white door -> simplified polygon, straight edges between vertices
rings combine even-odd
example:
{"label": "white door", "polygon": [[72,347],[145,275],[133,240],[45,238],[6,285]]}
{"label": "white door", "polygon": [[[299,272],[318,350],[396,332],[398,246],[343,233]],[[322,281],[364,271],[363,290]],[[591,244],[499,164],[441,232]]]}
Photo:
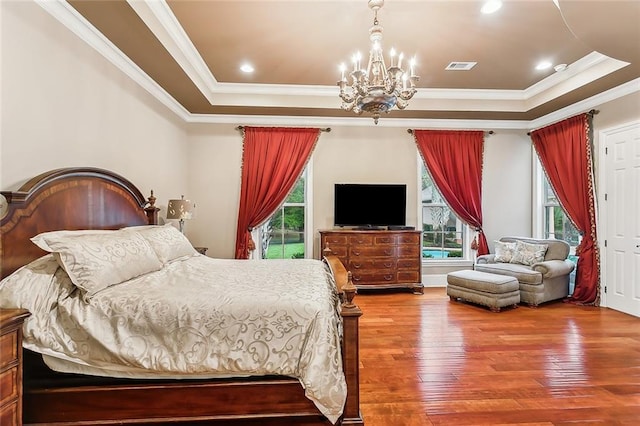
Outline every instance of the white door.
{"label": "white door", "polygon": [[600,132],[600,142],[604,149],[604,172],[604,189],[605,199],[600,198],[604,214],[606,246],[602,253],[605,268],[602,272],[603,286],[606,291],[603,298],[607,307],[640,317],[640,121]]}

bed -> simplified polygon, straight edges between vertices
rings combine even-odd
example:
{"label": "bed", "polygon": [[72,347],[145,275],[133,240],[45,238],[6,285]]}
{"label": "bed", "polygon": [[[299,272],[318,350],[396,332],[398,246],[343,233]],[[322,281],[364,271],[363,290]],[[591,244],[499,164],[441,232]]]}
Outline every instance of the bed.
{"label": "bed", "polygon": [[[338,297],[335,302],[338,319],[333,327],[337,340],[337,357],[340,361],[346,390],[340,415],[323,405],[313,394],[317,392],[338,393],[340,385],[324,383],[318,386],[284,369],[268,370],[251,366],[251,374],[229,373],[224,377],[214,376],[199,370],[202,361],[186,363],[187,375],[176,375],[171,369],[165,374],[143,374],[147,366],[142,358],[131,372],[105,376],[90,365],[77,370],[71,367],[81,365],[84,360],[74,358],[80,351],[73,352],[70,359],[59,359],[57,353],[53,356],[24,349],[23,419],[25,424],[73,425],[98,424],[163,424],[172,423],[193,424],[364,425],[359,406],[358,320],[362,313],[353,302],[355,290],[343,265],[333,256],[325,256],[322,266]],[[153,194],[147,198],[128,180],[112,172],[95,168],[65,168],[44,173],[30,180],[16,192],[1,192],[6,200],[6,211],[0,222],[0,261],[2,277],[15,276],[24,265],[41,262],[49,267],[57,262],[67,268],[59,275],[76,279],[74,268],[50,257],[61,254],[46,245],[50,240],[36,244],[30,240],[37,235],[60,234],[52,231],[94,230],[98,242],[129,231],[137,238],[149,229],[153,232],[158,231],[158,212]],[[209,268],[223,267],[235,276],[254,274],[241,268],[240,264],[264,269],[266,265],[247,261],[212,259],[195,252],[163,264],[151,274],[172,274],[169,269],[185,269],[207,277],[212,275]],[[111,292],[137,285],[149,285],[146,275],[118,284],[95,290],[90,278],[75,294],[70,283],[69,295],[78,295],[74,307],[89,300],[91,305],[103,305]],[[141,290],[136,292],[145,296],[119,305],[148,302],[152,306],[167,306],[160,301],[149,302],[154,292]],[[181,312],[200,301],[178,294],[175,309]],[[320,261],[309,260],[298,264],[298,269],[318,270]],[[275,275],[274,269],[283,269],[283,276],[293,277],[289,265],[293,260],[271,269],[267,274]],[[127,354],[118,353],[111,357],[104,355],[100,368]],[[255,358],[259,352],[273,354],[273,349],[253,349],[249,350]],[[295,367],[315,363],[306,357]],[[169,365],[165,358],[157,355],[159,365]],[[26,322],[24,330],[34,334]],[[113,312],[114,306],[100,312]],[[57,334],[71,329],[64,326]],[[140,262],[128,262],[133,268]],[[323,321],[323,333],[329,328]],[[220,288],[215,291],[228,296]],[[241,299],[249,299],[246,292]],[[332,352],[324,349],[315,352]]]}

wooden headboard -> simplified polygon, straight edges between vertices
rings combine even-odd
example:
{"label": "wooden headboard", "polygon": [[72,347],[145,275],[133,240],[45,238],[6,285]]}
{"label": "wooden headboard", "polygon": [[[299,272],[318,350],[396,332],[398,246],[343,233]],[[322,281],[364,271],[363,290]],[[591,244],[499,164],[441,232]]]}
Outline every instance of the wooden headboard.
{"label": "wooden headboard", "polygon": [[62,168],[43,173],[26,182],[19,190],[14,192],[7,191],[0,192],[6,198],[7,204],[6,214],[0,220],[0,279],[5,277],[20,267],[46,254],[29,240],[39,233],[56,230],[101,229],[117,229],[126,226],[157,224],[158,210],[155,206],[155,198],[152,191],[148,200],[144,198],[140,191],[128,180],[112,172],[96,168]]}

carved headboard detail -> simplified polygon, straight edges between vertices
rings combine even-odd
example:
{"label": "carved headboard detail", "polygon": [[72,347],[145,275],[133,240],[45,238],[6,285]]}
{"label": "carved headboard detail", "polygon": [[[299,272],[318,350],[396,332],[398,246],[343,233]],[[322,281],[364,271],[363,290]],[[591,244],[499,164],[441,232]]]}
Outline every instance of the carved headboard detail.
{"label": "carved headboard detail", "polygon": [[144,198],[141,192],[128,180],[112,172],[96,168],[62,168],[43,173],[26,182],[19,190],[14,192],[6,191],[0,192],[7,200],[6,213],[0,220],[0,259],[1,279],[20,267],[45,254],[29,240],[39,233],[56,230],[101,229],[117,229],[126,226],[157,224],[159,210],[155,205],[155,198],[152,191],[148,201]]}

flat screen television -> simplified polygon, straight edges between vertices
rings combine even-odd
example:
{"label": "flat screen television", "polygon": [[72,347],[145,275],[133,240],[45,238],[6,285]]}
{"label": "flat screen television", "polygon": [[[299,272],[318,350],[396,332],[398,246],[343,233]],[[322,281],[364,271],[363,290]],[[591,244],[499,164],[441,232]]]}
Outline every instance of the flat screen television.
{"label": "flat screen television", "polygon": [[361,228],[399,226],[405,226],[406,218],[406,184],[335,184],[334,201],[334,226],[352,226]]}

